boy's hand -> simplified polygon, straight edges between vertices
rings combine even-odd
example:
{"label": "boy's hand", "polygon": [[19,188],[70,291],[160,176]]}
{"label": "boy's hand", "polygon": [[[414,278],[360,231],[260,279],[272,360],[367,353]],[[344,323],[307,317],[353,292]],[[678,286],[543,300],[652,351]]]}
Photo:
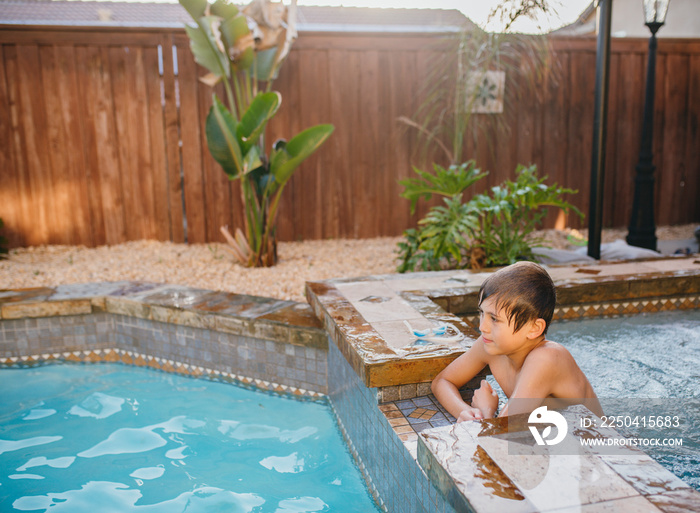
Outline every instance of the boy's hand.
{"label": "boy's hand", "polygon": [[486,380],[482,380],[480,388],[475,391],[472,402],[472,407],[478,409],[482,414],[483,418],[489,418],[493,417],[498,407],[498,396],[491,386]]}
{"label": "boy's hand", "polygon": [[457,419],[457,423],[467,421],[482,420],[484,417],[481,411],[477,408],[472,407],[468,407],[462,410]]}

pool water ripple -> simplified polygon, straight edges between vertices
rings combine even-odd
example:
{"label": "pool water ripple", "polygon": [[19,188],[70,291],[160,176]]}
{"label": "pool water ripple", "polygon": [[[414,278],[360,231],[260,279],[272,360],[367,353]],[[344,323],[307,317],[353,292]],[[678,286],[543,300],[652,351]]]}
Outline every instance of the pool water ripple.
{"label": "pool water ripple", "polygon": [[639,315],[630,317],[554,323],[548,337],[566,346],[588,378],[606,410],[606,404],[622,399],[631,412],[643,416],[654,410],[646,407],[649,403],[675,411],[684,419],[678,429],[637,431],[650,437],[678,437],[683,439],[683,446],[643,448],[656,460],[692,486],[700,490],[700,381],[697,376],[700,365],[700,310],[689,310]]}
{"label": "pool water ripple", "polygon": [[0,511],[94,512],[127,511],[165,512],[189,511],[234,511],[286,513],[308,511],[377,511],[353,462],[327,405],[259,393],[230,385],[115,364],[59,365],[0,371],[0,384],[4,397],[0,405]]}

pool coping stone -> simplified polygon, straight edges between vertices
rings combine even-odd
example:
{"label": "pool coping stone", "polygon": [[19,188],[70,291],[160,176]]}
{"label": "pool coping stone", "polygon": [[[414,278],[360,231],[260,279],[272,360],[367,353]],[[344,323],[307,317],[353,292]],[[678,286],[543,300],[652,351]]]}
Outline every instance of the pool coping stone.
{"label": "pool coping stone", "polygon": [[[393,388],[411,384],[426,391],[425,387],[439,371],[469,348],[478,336],[477,294],[481,284],[495,269],[464,270],[382,275],[309,282],[305,285],[307,300],[325,329],[367,386],[380,389],[380,396],[386,388],[395,396]],[[556,284],[559,299],[553,320],[568,320],[589,317],[622,315],[667,310],[700,308],[700,260],[697,254],[689,257],[674,257],[577,265],[545,266]],[[424,343],[410,334],[405,325],[406,320],[415,329],[426,329],[441,323],[451,327],[451,333],[460,333],[463,339],[457,341]]]}
{"label": "pool coping stone", "polygon": [[328,341],[322,326],[308,305],[291,301],[199,289],[183,286],[143,282],[122,281],[84,284],[74,284],[26,289],[0,289],[0,320],[9,320],[104,313],[109,313],[197,328],[203,328],[226,333],[327,350]]}

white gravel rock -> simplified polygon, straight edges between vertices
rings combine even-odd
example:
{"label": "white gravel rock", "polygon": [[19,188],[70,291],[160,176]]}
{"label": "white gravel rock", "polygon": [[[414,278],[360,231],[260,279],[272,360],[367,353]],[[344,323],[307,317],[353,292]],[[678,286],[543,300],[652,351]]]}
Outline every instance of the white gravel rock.
{"label": "white gravel rock", "polygon": [[[345,278],[394,273],[397,265],[397,244],[403,237],[384,237],[375,239],[284,242],[278,244],[279,264],[272,268],[245,268],[234,263],[222,244],[218,243],[188,245],[146,240],[93,248],[77,246],[46,246],[12,249],[7,260],[0,260],[0,289],[39,287],[75,283],[131,280],[174,284],[304,302],[304,282],[338,278]],[[553,249],[571,249],[570,242],[587,233],[568,230],[544,230],[538,233]],[[657,228],[658,239],[680,239],[693,237],[694,224],[677,227]],[[627,230],[603,230],[602,242],[611,242],[624,236]]]}

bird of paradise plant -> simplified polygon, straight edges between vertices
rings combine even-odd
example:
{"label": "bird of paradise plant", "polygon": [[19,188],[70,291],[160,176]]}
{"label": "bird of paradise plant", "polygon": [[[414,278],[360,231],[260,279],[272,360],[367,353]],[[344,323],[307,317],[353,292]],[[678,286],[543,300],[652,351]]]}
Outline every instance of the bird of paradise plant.
{"label": "bird of paradise plant", "polygon": [[226,104],[213,92],[212,106],[207,116],[205,130],[209,151],[231,180],[240,180],[245,216],[245,232],[238,228],[233,236],[226,227],[220,228],[228,243],[228,248],[240,264],[250,267],[268,267],[277,263],[276,236],[276,219],[283,189],[299,165],[322,145],[335,128],[326,123],[307,128],[287,141],[280,139],[273,144],[269,156],[265,151],[264,135],[267,124],[279,109],[282,95],[271,90],[271,85],[295,38],[295,0],[288,10],[282,3],[272,3],[267,0],[255,0],[241,10],[225,0],[217,0],[211,4],[206,0],[178,0],[197,24],[185,28],[190,40],[190,47],[197,63],[210,72],[199,80],[213,87],[222,82],[225,92]]}

